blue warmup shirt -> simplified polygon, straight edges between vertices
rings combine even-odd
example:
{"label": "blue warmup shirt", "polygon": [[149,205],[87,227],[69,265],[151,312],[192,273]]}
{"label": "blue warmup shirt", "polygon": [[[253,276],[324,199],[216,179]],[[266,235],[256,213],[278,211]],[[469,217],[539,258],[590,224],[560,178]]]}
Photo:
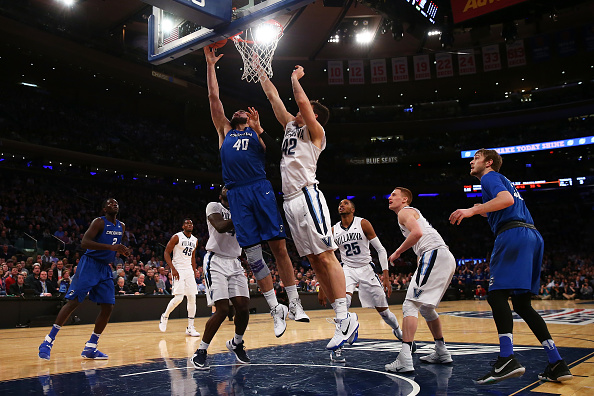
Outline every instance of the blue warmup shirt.
{"label": "blue warmup shirt", "polygon": [[220,148],[223,181],[228,189],[232,189],[233,187],[247,184],[266,178],[265,165],[265,151],[260,142],[258,134],[252,129],[248,127],[244,131],[232,130],[228,132]]}
{"label": "blue warmup shirt", "polygon": [[[111,245],[120,244],[123,234],[123,229],[119,220],[116,219],[116,224],[111,223],[105,216],[100,216],[104,221],[104,227],[103,232],[98,235],[94,240],[99,243]],[[97,250],[87,249],[85,255],[94,259],[97,261],[107,264],[114,262],[116,252],[109,250]]]}
{"label": "blue warmup shirt", "polygon": [[502,210],[491,212],[487,214],[488,222],[492,230],[495,234],[501,225],[510,221],[521,221],[530,224],[534,224],[532,217],[523,199],[517,190],[507,178],[498,172],[492,171],[481,177],[482,199],[484,204],[496,197],[499,192],[507,191],[514,197],[514,204]]}

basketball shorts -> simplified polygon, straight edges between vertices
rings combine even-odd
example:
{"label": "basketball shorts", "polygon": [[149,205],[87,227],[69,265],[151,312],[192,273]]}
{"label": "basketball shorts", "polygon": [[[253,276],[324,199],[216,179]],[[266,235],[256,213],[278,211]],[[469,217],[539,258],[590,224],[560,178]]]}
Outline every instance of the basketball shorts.
{"label": "basketball shorts", "polygon": [[504,231],[496,238],[490,262],[490,269],[489,290],[495,290],[508,289],[520,293],[530,292],[537,295],[539,291],[541,269],[544,249],[544,241],[538,230],[522,227],[518,227]]}
{"label": "basketball shorts", "polygon": [[347,265],[343,265],[343,269],[346,281],[346,291],[349,293],[353,293],[358,283],[358,293],[361,304],[363,308],[388,307],[388,304],[382,283],[370,264],[360,267],[352,267]]}
{"label": "basketball shorts", "polygon": [[271,183],[265,179],[246,185],[235,187],[229,190],[227,196],[238,243],[242,247],[247,247],[255,245],[262,242],[276,238],[285,238],[286,236],[282,219]]}
{"label": "basketball shorts", "polygon": [[317,187],[317,185],[312,185],[303,188],[301,191],[285,196],[285,200],[283,205],[288,225],[299,256],[317,255],[329,250],[333,251],[338,248],[333,239],[330,223],[331,219],[324,195]]}
{"label": "basketball shorts", "polygon": [[172,295],[194,295],[198,294],[198,291],[194,271],[178,271],[179,275],[179,279],[173,279],[172,288]]}
{"label": "basketball shorts", "polygon": [[406,294],[406,299],[426,305],[437,307],[450,284],[453,275],[456,267],[456,263],[454,257],[448,248],[444,247],[423,253],[419,259],[418,266],[412,278]]}
{"label": "basketball shorts", "polygon": [[75,275],[66,294],[65,298],[71,300],[77,299],[81,303],[88,295],[90,300],[97,303],[115,304],[114,287],[112,272],[108,264],[96,260],[83,254],[78,264]]}
{"label": "basketball shorts", "polygon": [[226,300],[236,297],[250,297],[247,278],[245,275],[244,270],[239,259],[235,258],[221,256],[209,251],[204,258],[204,269],[206,284],[207,301],[214,302],[221,300]]}

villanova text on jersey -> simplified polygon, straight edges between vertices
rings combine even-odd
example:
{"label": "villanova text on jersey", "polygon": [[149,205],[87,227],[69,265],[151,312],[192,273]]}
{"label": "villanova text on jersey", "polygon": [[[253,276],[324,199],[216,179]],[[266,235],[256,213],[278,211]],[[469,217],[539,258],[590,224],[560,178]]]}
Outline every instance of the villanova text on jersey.
{"label": "villanova text on jersey", "polygon": [[363,239],[361,233],[357,232],[355,233],[347,233],[340,235],[337,239],[336,237],[335,242],[337,245],[341,245],[347,242],[354,241],[358,241]]}

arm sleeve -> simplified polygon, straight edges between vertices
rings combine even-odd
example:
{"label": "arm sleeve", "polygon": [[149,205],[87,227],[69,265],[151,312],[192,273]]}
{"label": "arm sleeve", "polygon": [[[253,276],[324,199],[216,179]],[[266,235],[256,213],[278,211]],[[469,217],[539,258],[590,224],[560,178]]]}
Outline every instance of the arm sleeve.
{"label": "arm sleeve", "polygon": [[281,150],[279,146],[276,142],[274,138],[269,135],[265,132],[261,132],[260,136],[266,146],[266,156],[269,161],[276,162],[280,162],[282,154]]}
{"label": "arm sleeve", "polygon": [[380,263],[382,270],[388,270],[388,263],[387,252],[386,250],[381,243],[378,237],[376,237],[369,241],[376,251],[378,255]]}

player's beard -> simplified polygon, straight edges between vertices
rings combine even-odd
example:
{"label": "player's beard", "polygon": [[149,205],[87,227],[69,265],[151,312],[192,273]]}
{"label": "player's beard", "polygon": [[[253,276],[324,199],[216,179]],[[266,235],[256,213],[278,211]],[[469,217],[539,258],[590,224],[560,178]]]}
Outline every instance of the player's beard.
{"label": "player's beard", "polygon": [[230,123],[233,129],[237,129],[235,128],[240,125],[245,124],[248,122],[248,118],[246,117],[233,117]]}

